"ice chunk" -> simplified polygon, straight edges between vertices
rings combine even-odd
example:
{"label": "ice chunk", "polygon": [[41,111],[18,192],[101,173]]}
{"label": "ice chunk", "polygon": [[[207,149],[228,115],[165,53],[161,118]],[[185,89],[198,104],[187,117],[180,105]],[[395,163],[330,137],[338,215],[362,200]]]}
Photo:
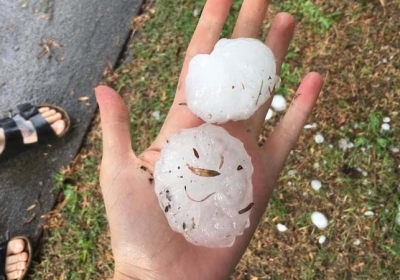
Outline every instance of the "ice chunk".
{"label": "ice chunk", "polygon": [[269,109],[266,115],[265,119],[266,121],[271,119],[273,117],[274,113],[271,109]]}
{"label": "ice chunk", "polygon": [[322,186],[321,182],[318,180],[312,180],[311,182],[311,186],[315,191],[319,191],[319,190]]}
{"label": "ice chunk", "polygon": [[250,222],[249,218],[253,202],[252,174],[253,168],[250,157],[247,153],[241,141],[233,137],[223,128],[209,124],[205,124],[199,127],[183,130],[171,137],[162,150],[160,158],[155,167],[155,191],[158,197],[160,206],[165,215],[172,229],[184,235],[188,241],[194,244],[209,247],[227,247],[233,245],[236,236],[241,235],[248,226]]}
{"label": "ice chunk", "polygon": [[271,49],[259,40],[248,38],[239,38],[237,39],[221,39],[215,46],[214,50],[209,54],[198,54],[190,61],[188,73],[186,78],[185,89],[187,104],[190,110],[206,122],[213,123],[223,123],[229,120],[242,120],[247,119],[254,114],[257,109],[269,99],[272,91],[280,78],[276,74],[276,61]]}
{"label": "ice chunk", "polygon": [[275,95],[273,98],[271,105],[272,108],[276,111],[281,112],[279,111],[284,111],[286,109],[287,105],[285,98],[281,95]]}
{"label": "ice chunk", "polygon": [[325,243],[326,239],[327,238],[323,235],[319,237],[318,242],[321,244]]}
{"label": "ice chunk", "polygon": [[355,239],[357,240],[354,240],[353,244],[357,246],[361,244],[361,240],[359,239]]}
{"label": "ice chunk", "polygon": [[154,111],[152,114],[152,118],[153,116],[156,120],[160,120],[160,111],[156,110],[158,111]]}
{"label": "ice chunk", "polygon": [[311,216],[311,219],[313,223],[317,228],[321,229],[325,229],[328,225],[328,220],[326,216],[323,213],[319,212],[313,212]]}
{"label": "ice chunk", "polygon": [[390,124],[386,123],[384,123],[381,125],[381,129],[387,131],[391,130],[390,129]]}
{"label": "ice chunk", "polygon": [[315,141],[318,145],[319,144],[324,142],[324,138],[322,134],[321,133],[317,133],[315,136]]}
{"label": "ice chunk", "polygon": [[283,232],[287,231],[288,229],[286,226],[280,223],[278,223],[277,226],[278,231]]}
{"label": "ice chunk", "polygon": [[375,215],[373,211],[367,211],[363,214],[366,216],[374,216]]}
{"label": "ice chunk", "polygon": [[306,124],[304,127],[304,129],[312,129],[317,127],[317,124],[315,123],[311,124]]}
{"label": "ice chunk", "polygon": [[343,138],[339,140],[339,148],[343,150],[343,151],[347,151],[345,150],[350,149],[354,147],[354,144],[353,143],[348,140],[350,139],[344,138]]}
{"label": "ice chunk", "polygon": [[384,123],[389,123],[391,121],[390,117],[384,117],[383,120]]}

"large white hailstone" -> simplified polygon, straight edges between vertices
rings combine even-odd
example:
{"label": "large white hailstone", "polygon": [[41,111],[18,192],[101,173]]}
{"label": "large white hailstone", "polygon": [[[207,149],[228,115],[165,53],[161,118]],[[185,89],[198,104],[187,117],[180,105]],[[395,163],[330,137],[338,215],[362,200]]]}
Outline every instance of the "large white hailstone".
{"label": "large white hailstone", "polygon": [[284,111],[286,109],[287,105],[286,99],[281,95],[275,95],[273,98],[271,105],[272,108],[276,111],[281,112],[279,111]]}
{"label": "large white hailstone", "polygon": [[173,230],[183,234],[188,241],[194,244],[213,248],[233,246],[236,236],[241,235],[250,223],[249,218],[253,202],[253,195],[252,178],[253,168],[250,157],[247,153],[241,141],[233,137],[223,128],[209,124],[205,124],[195,128],[185,129],[174,135],[162,149],[160,158],[155,167],[155,191],[158,197],[160,206]]}
{"label": "large white hailstone", "polygon": [[327,217],[323,214],[319,212],[313,212],[311,216],[311,219],[313,223],[317,228],[321,229],[325,229],[328,225],[328,221]]}
{"label": "large white hailstone", "polygon": [[254,114],[257,109],[268,100],[274,87],[280,80],[276,73],[276,61],[273,53],[270,48],[260,41],[252,38],[240,38],[236,39],[221,39],[215,46],[211,54],[201,54],[197,55],[190,61],[188,73],[186,79],[186,87],[185,89],[187,104],[190,110],[206,122],[213,123],[223,123],[233,119],[235,121],[247,119]]}

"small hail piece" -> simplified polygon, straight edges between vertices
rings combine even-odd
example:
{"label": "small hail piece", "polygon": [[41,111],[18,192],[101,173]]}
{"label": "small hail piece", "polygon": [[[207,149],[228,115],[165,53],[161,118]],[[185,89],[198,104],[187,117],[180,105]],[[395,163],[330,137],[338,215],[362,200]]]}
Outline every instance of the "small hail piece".
{"label": "small hail piece", "polygon": [[262,105],[271,97],[271,93],[280,80],[276,73],[276,59],[271,49],[259,40],[248,38],[238,38],[236,39],[221,39],[215,46],[213,51],[209,54],[197,54],[190,62],[188,72],[186,77],[185,90],[187,104],[190,110],[206,122],[213,123],[224,123],[230,120],[237,121],[247,119],[254,114],[257,109]]}
{"label": "small hail piece", "polygon": [[321,229],[325,229],[328,225],[328,220],[326,216],[323,213],[319,212],[313,212],[311,216],[311,219],[313,223],[317,228]]}
{"label": "small hail piece", "polygon": [[171,228],[175,231],[183,234],[186,239],[193,244],[213,248],[219,248],[232,246],[237,236],[242,234],[250,223],[250,213],[254,206],[252,180],[253,168],[250,157],[247,153],[242,142],[232,136],[223,128],[209,124],[205,124],[198,127],[182,130],[170,138],[161,151],[160,159],[155,166],[154,176],[155,192],[158,196],[159,204],[164,213]]}
{"label": "small hail piece", "polygon": [[287,104],[286,99],[281,95],[275,95],[273,98],[271,105],[271,106],[275,111],[280,112],[286,110]]}
{"label": "small hail piece", "polygon": [[322,235],[321,235],[318,240],[319,244],[321,244],[325,243],[326,239],[326,236]]}
{"label": "small hail piece", "polygon": [[288,229],[286,226],[280,223],[278,223],[277,226],[278,231],[281,232],[286,232]]}
{"label": "small hail piece", "polygon": [[322,185],[321,181],[317,180],[312,180],[311,182],[311,186],[315,191],[319,191],[322,186]]}

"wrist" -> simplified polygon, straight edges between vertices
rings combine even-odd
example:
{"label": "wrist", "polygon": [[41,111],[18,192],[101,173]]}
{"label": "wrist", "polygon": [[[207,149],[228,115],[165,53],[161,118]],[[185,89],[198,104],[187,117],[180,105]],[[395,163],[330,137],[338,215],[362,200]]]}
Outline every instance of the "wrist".
{"label": "wrist", "polygon": [[124,265],[120,266],[115,265],[117,266],[115,268],[113,280],[152,280],[158,279],[151,272],[146,270],[131,266]]}

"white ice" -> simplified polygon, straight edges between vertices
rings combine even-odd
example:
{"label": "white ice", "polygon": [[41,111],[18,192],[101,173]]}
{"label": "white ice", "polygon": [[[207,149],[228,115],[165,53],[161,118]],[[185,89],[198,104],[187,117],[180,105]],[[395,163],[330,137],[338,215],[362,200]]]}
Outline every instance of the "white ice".
{"label": "white ice", "polygon": [[354,143],[350,142],[348,138],[343,138],[339,140],[339,148],[344,151],[347,151],[345,150],[350,149],[354,147]]}
{"label": "white ice", "polygon": [[156,110],[158,111],[154,111],[152,114],[152,118],[153,116],[156,120],[160,120],[160,111]]}
{"label": "white ice", "polygon": [[286,226],[280,223],[278,223],[277,226],[278,231],[282,232],[286,232],[288,229]]}
{"label": "white ice", "polygon": [[354,240],[353,244],[357,246],[361,244],[361,240],[359,239],[355,239],[357,240]]}
{"label": "white ice", "polygon": [[276,74],[276,63],[274,55],[271,50],[265,44],[258,40],[249,38],[239,38],[237,39],[221,39],[215,46],[211,54],[198,54],[190,61],[185,90],[188,107],[195,114],[201,118],[206,122],[213,123],[223,123],[229,120],[242,120],[247,119],[254,114],[257,109],[269,99],[275,86],[279,82],[279,78]]}
{"label": "white ice", "polygon": [[249,225],[249,218],[253,201],[252,175],[253,169],[250,157],[247,153],[241,141],[233,137],[223,128],[209,124],[205,124],[199,127],[183,130],[171,137],[162,150],[160,158],[155,167],[155,191],[158,197],[160,206],[164,213],[172,229],[183,234],[188,241],[194,244],[209,247],[227,247],[233,245],[236,236],[241,235]]}
{"label": "white ice", "polygon": [[384,117],[383,120],[384,123],[389,123],[391,121],[390,117]]}
{"label": "white ice", "polygon": [[389,131],[390,129],[390,124],[386,123],[384,123],[381,125],[381,129],[385,131]]}
{"label": "white ice", "polygon": [[312,180],[311,182],[311,186],[315,191],[319,191],[322,186],[322,183],[318,180]]}
{"label": "white ice", "polygon": [[304,127],[304,129],[312,129],[317,127],[317,124],[315,123],[311,124],[306,124]]}
{"label": "white ice", "polygon": [[367,211],[363,214],[366,216],[373,216],[376,214],[372,211]]}
{"label": "white ice", "polygon": [[286,99],[281,95],[275,95],[273,98],[271,105],[271,106],[274,110],[279,112],[282,111],[286,110],[287,104]]}
{"label": "white ice", "polygon": [[323,213],[319,212],[313,212],[311,216],[311,219],[313,223],[317,228],[321,229],[325,229],[328,225],[328,220],[326,216]]}
{"label": "white ice", "polygon": [[267,112],[265,119],[266,121],[270,120],[273,116],[274,114],[273,110],[269,109]]}
{"label": "white ice", "polygon": [[318,240],[319,244],[321,244],[325,243],[326,239],[326,236],[322,235],[321,235]]}
{"label": "white ice", "polygon": [[324,142],[324,138],[322,134],[321,133],[317,133],[314,138],[315,138],[315,142],[318,144],[320,144]]}

